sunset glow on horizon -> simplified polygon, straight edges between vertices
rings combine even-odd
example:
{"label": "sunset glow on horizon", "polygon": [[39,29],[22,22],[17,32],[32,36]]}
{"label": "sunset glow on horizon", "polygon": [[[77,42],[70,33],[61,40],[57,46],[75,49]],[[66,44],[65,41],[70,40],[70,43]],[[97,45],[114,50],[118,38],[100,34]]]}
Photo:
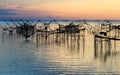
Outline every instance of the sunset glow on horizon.
{"label": "sunset glow on horizon", "polygon": [[34,18],[47,19],[111,19],[120,20],[120,4],[120,0],[26,0],[22,1],[10,0],[1,0],[0,3],[1,3],[0,8],[0,17],[4,19],[9,18],[31,18],[36,19]]}

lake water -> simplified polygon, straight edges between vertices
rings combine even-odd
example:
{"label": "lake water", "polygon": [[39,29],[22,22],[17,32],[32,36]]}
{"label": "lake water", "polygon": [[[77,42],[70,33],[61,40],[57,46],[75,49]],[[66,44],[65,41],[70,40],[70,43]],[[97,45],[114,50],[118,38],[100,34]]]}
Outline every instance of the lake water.
{"label": "lake water", "polygon": [[[67,39],[66,35],[59,35],[59,38],[57,42],[56,39],[56,35],[52,34],[46,39],[46,38],[39,35],[39,33],[37,33],[33,36],[32,36],[27,40],[23,39],[25,38],[21,36],[14,33],[13,35],[6,33],[3,34],[1,28],[0,30],[0,75],[73,75],[96,74],[112,74],[116,75],[120,74],[120,41],[111,41],[110,45],[109,42],[110,41],[106,41],[102,40],[103,42],[104,43],[99,42],[101,41],[101,39],[98,40],[98,45],[96,45],[94,41],[95,38],[94,38],[93,34],[89,33],[90,32],[85,31],[85,36],[81,36],[80,38],[76,37],[68,37]],[[115,24],[120,24],[120,22],[116,21],[118,22],[112,22]],[[4,24],[1,20],[0,25],[4,25]],[[90,24],[96,24],[96,23],[92,21]],[[95,53],[97,49],[98,50],[99,50],[97,54]],[[108,52],[110,49],[110,53],[108,53]],[[108,51],[108,46],[109,48],[109,50]],[[98,46],[99,44],[101,45],[99,46]],[[63,23],[65,22],[60,22]],[[72,35],[67,35],[70,36]]]}

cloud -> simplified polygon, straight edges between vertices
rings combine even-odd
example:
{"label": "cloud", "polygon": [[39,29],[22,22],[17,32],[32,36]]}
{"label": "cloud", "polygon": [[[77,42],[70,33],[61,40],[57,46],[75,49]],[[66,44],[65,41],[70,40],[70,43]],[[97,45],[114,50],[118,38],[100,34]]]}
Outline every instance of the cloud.
{"label": "cloud", "polygon": [[[1,20],[5,19],[3,20],[9,19],[7,20],[12,19],[35,19],[46,18],[51,15],[51,12],[42,10],[38,10],[40,11],[26,9],[26,6],[25,8],[23,7],[17,7],[13,6],[15,7],[11,6],[6,6],[8,7],[0,8],[0,20]],[[12,8],[11,9],[11,7],[12,7]],[[21,10],[21,8],[22,8],[22,9]]]}
{"label": "cloud", "polygon": [[5,4],[1,4],[0,7],[0,19],[31,19],[29,18],[34,19],[53,19],[51,18],[55,19],[53,18],[58,18],[58,14],[62,12],[53,11],[44,9],[40,9],[40,6],[23,6],[15,5]]}
{"label": "cloud", "polygon": [[16,15],[15,11],[11,9],[6,9],[0,8],[0,15],[6,16],[5,15],[7,16],[10,15]]}

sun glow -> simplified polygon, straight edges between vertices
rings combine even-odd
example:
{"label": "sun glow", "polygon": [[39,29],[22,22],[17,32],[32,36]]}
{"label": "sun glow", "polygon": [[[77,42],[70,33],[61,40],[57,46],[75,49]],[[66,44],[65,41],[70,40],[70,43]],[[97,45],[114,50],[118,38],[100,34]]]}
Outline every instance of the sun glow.
{"label": "sun glow", "polygon": [[119,16],[120,10],[120,0],[56,0],[58,1],[54,0],[47,0],[41,1],[37,0],[31,1],[33,0],[17,1],[14,0],[10,1],[1,1],[3,0],[0,1],[2,4],[1,3],[1,8],[2,10],[4,5],[6,8],[4,9],[13,9],[16,11],[14,12],[19,12],[19,16],[20,15],[24,15],[25,14],[20,14],[21,13],[25,11],[25,12],[27,11],[28,16],[33,15],[30,17],[34,16],[33,17],[37,16],[42,17],[40,16],[44,17],[43,16],[47,18],[48,18],[48,16],[55,18],[64,18],[62,19],[69,17],[67,18],[74,19],[120,19],[120,14]]}

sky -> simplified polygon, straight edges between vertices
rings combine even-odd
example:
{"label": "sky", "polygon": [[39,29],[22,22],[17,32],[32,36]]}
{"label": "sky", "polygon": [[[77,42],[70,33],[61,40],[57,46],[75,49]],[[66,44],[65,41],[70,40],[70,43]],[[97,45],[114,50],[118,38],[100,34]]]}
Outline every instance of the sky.
{"label": "sky", "polygon": [[0,0],[0,19],[32,19],[78,19],[76,20],[83,19],[98,20],[105,19],[120,20],[120,0]]}

